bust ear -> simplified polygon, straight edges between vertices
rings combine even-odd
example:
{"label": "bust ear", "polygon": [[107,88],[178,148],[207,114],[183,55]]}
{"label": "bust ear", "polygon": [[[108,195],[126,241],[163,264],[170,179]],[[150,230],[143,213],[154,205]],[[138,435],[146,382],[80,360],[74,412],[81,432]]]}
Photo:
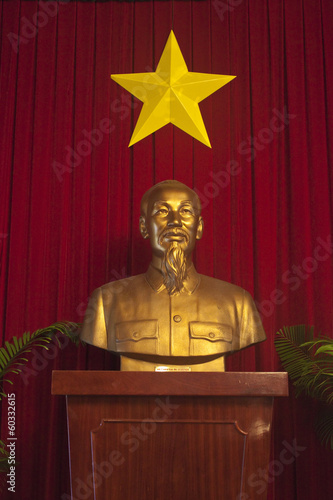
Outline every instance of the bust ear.
{"label": "bust ear", "polygon": [[197,230],[196,239],[199,240],[201,239],[203,232],[203,221],[202,217],[199,217],[199,220]]}
{"label": "bust ear", "polygon": [[148,230],[147,230],[145,218],[142,216],[140,216],[139,221],[139,226],[142,237],[145,239],[149,238]]}

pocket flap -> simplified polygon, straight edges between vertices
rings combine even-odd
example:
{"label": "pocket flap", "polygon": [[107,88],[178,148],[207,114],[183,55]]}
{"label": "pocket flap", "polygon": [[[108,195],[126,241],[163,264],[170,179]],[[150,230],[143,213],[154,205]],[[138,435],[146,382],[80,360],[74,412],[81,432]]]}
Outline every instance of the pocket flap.
{"label": "pocket flap", "polygon": [[226,324],[222,324],[211,322],[190,322],[190,334],[191,338],[196,339],[202,339],[207,340],[213,342],[219,341],[232,342],[233,330],[231,326]]}
{"label": "pocket flap", "polygon": [[115,325],[116,335],[116,342],[122,342],[131,341],[135,342],[139,341],[143,339],[158,339],[158,320],[143,320],[141,321],[130,321],[118,323]]}

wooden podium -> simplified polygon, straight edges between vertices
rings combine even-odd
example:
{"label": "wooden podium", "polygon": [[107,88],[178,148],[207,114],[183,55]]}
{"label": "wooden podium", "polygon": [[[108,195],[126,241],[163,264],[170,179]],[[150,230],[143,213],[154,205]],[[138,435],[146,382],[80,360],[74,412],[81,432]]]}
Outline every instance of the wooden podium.
{"label": "wooden podium", "polygon": [[259,474],[268,468],[270,448],[270,436],[274,396],[288,396],[287,373],[259,373],[213,372],[171,373],[98,371],[54,371],[52,383],[52,395],[66,395],[72,500],[231,500],[266,499],[266,491],[257,488]]}

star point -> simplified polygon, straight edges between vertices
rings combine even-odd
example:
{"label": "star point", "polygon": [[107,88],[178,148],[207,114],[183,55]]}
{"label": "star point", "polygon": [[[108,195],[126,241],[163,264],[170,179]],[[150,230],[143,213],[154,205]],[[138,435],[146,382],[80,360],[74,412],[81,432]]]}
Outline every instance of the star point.
{"label": "star point", "polygon": [[171,31],[155,72],[111,75],[112,79],[144,103],[130,141],[129,147],[168,124],[171,123],[207,146],[211,147],[207,132],[200,112],[199,103],[217,90],[231,81],[236,76],[189,72],[175,36],[172,30]]}

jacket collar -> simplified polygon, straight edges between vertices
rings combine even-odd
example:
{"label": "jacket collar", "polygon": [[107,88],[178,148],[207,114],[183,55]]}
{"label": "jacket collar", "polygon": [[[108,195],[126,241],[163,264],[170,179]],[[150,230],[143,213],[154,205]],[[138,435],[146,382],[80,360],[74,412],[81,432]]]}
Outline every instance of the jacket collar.
{"label": "jacket collar", "polygon": [[[167,288],[165,287],[163,281],[163,277],[162,273],[150,264],[150,265],[145,275],[145,277],[148,283],[153,289],[155,292],[159,293]],[[200,275],[197,273],[193,264],[192,263],[188,270],[188,276],[184,283],[184,293],[191,294],[195,291],[200,282]]]}

